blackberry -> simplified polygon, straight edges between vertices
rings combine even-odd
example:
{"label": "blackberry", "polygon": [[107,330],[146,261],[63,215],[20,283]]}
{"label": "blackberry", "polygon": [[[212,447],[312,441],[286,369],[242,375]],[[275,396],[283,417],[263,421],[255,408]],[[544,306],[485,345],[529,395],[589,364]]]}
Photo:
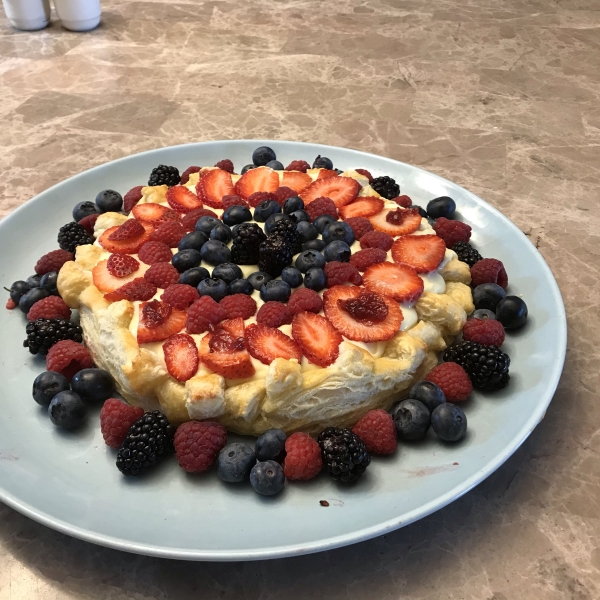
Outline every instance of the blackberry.
{"label": "blackberry", "polygon": [[254,265],[258,263],[259,257],[259,247],[262,242],[267,239],[262,229],[255,223],[243,223],[232,230],[233,238],[233,244],[231,250],[231,259],[235,264]]}
{"label": "blackberry", "polygon": [[137,475],[143,470],[155,464],[173,449],[173,442],[175,427],[171,425],[165,415],[158,411],[154,411],[145,414],[132,424],[118,452],[116,464],[118,469],[125,475]]}
{"label": "blackberry", "polygon": [[254,265],[258,263],[259,257],[259,253],[258,248],[250,248],[241,243],[234,242],[231,248],[231,261],[238,265]]}
{"label": "blackberry", "polygon": [[80,343],[83,341],[82,334],[82,328],[74,323],[61,319],[45,319],[41,318],[27,324],[26,329],[27,338],[23,343],[23,347],[28,348],[31,354],[40,354],[45,356],[50,348],[59,341],[70,340]]}
{"label": "blackberry", "polygon": [[291,246],[295,246],[301,237],[296,228],[297,224],[296,222],[288,219],[282,219],[273,225],[270,232],[270,236],[282,236]]}
{"label": "blackberry", "polygon": [[260,244],[259,251],[259,256],[258,267],[260,271],[263,271],[274,277],[280,276],[283,269],[292,263],[294,251],[293,246],[282,236],[277,235],[275,236],[269,236],[265,241]]}
{"label": "blackberry", "polygon": [[331,477],[343,483],[354,483],[363,474],[370,463],[371,458],[362,439],[355,434],[349,429],[342,429],[328,426],[319,436],[317,440],[321,449],[323,460]]}
{"label": "blackberry", "polygon": [[474,248],[467,242],[457,242],[451,248],[457,255],[459,260],[467,264],[471,267],[477,262],[483,258],[478,251]]}
{"label": "blackberry", "polygon": [[464,341],[448,348],[443,355],[444,361],[457,363],[464,368],[475,387],[487,391],[495,391],[505,387],[510,379],[509,371],[510,357],[504,353],[496,346],[487,346],[476,342]]}
{"label": "blackberry", "polygon": [[96,239],[88,233],[83,226],[75,222],[70,222],[60,228],[57,239],[60,248],[69,252],[74,253],[76,248],[82,245],[93,244]]}
{"label": "blackberry", "polygon": [[392,199],[400,195],[400,188],[394,179],[388,176],[375,177],[370,184],[373,189],[383,197],[388,199]]}
{"label": "blackberry", "polygon": [[178,170],[176,167],[163,165],[159,165],[153,169],[148,181],[148,186],[155,186],[166,185],[170,187],[180,184],[180,175]]}

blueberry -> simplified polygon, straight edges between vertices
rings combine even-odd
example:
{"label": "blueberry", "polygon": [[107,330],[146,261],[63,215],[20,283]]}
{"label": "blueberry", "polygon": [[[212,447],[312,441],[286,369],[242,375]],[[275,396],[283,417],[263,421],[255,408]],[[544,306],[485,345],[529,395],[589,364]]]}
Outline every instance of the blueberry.
{"label": "blueberry", "polygon": [[302,275],[299,270],[292,266],[286,266],[282,271],[281,276],[282,280],[286,282],[291,288],[295,288],[301,285],[303,281]]}
{"label": "blueberry", "polygon": [[486,320],[490,319],[492,320],[496,320],[496,315],[493,311],[486,309],[477,309],[471,314],[469,318],[479,319],[482,320]]}
{"label": "blueberry", "polygon": [[60,373],[52,371],[45,371],[36,377],[33,383],[33,387],[32,394],[35,401],[42,406],[47,407],[55,396],[60,392],[68,390],[70,386],[68,380]]}
{"label": "blueberry", "polygon": [[300,221],[295,228],[300,235],[301,241],[304,242],[314,240],[318,237],[318,232],[314,225],[307,221]]}
{"label": "blueberry", "polygon": [[437,407],[433,412],[431,416],[431,426],[438,437],[444,441],[451,442],[459,441],[465,436],[467,429],[467,417],[461,408],[454,404],[450,403],[446,403]]}
{"label": "blueberry", "polygon": [[72,429],[81,426],[86,418],[88,409],[86,404],[78,394],[72,391],[66,390],[58,393],[51,401],[48,407],[49,416],[52,423],[58,427],[65,429]]}
{"label": "blueberry", "polygon": [[296,267],[300,272],[305,273],[312,268],[322,268],[325,266],[326,262],[325,258],[322,253],[315,250],[305,250],[300,253],[296,259],[295,264]]}
{"label": "blueberry", "polygon": [[350,246],[355,240],[354,230],[346,223],[341,221],[336,221],[336,222],[329,224],[322,233],[322,237],[326,244],[328,244],[334,241],[339,240],[344,242]]}
{"label": "blueberry", "polygon": [[71,389],[75,392],[84,400],[90,402],[96,402],[103,401],[109,398],[113,392],[114,388],[114,383],[112,377],[107,371],[97,368],[88,368],[80,371],[75,374],[71,382]]}
{"label": "blueberry", "polygon": [[178,250],[194,249],[195,250],[200,251],[202,247],[208,240],[208,235],[200,231],[192,231],[184,236],[181,240],[178,245]]}
{"label": "blueberry", "polygon": [[254,211],[254,220],[258,222],[265,222],[271,215],[276,214],[281,212],[281,207],[276,201],[272,200],[265,200],[256,207]]}
{"label": "blueberry", "polygon": [[336,222],[336,220],[333,216],[324,214],[326,215],[321,215],[315,219],[313,223],[319,233],[322,235],[328,225]]}
{"label": "blueberry", "polygon": [[241,173],[242,175],[246,173],[248,171],[252,169],[256,168],[255,165],[251,164],[247,164],[242,168]]}
{"label": "blueberry", "polygon": [[29,276],[26,281],[26,284],[31,288],[38,288],[40,287],[41,279],[42,276],[38,274],[34,274],[34,275]]}
{"label": "blueberry", "polygon": [[273,280],[272,276],[265,272],[257,271],[250,275],[247,279],[252,286],[255,291],[260,291],[263,285],[269,281]]}
{"label": "blueberry", "polygon": [[88,201],[84,201],[75,205],[72,214],[74,221],[79,222],[84,218],[91,215],[100,213],[100,210],[96,204],[92,202]]}
{"label": "blueberry", "polygon": [[454,200],[447,196],[443,196],[431,200],[427,205],[426,211],[433,220],[442,217],[450,219],[457,208]]}
{"label": "blueberry", "polygon": [[249,281],[243,278],[232,281],[229,285],[229,293],[233,295],[234,294],[239,294],[252,295],[254,289]]}
{"label": "blueberry", "polygon": [[239,205],[234,205],[226,209],[222,216],[223,223],[229,226],[231,226],[252,220],[252,215],[248,207]]}
{"label": "blueberry", "polygon": [[276,160],[272,160],[264,165],[274,170],[284,170],[284,166],[283,165],[280,161]]}
{"label": "blueberry", "polygon": [[333,162],[329,158],[319,155],[318,155],[313,163],[312,168],[319,168],[331,170],[333,169]]}
{"label": "blueberry", "polygon": [[256,463],[256,457],[254,452],[248,445],[241,443],[231,443],[222,448],[217,458],[217,474],[220,479],[226,482],[237,483],[249,480],[250,473],[253,467]]}
{"label": "blueberry", "polygon": [[211,265],[216,266],[225,262],[231,262],[231,253],[228,247],[220,241],[211,239],[203,246],[201,251],[202,259]]}
{"label": "blueberry", "polygon": [[486,309],[494,312],[499,302],[506,297],[506,293],[502,287],[497,284],[491,283],[483,283],[474,288],[473,293],[473,301],[476,309]]}
{"label": "blueberry", "polygon": [[283,280],[271,280],[263,285],[260,291],[260,297],[264,302],[271,301],[287,302],[291,294],[291,288],[289,284]]}
{"label": "blueberry", "polygon": [[57,284],[58,272],[50,272],[43,275],[40,280],[40,288],[48,291],[50,295],[58,295]]}
{"label": "blueberry", "polygon": [[267,163],[271,161],[276,160],[276,154],[270,147],[262,146],[255,149],[252,155],[252,161],[255,166],[262,166],[267,165]]}
{"label": "blueberry", "polygon": [[288,215],[296,211],[304,209],[304,202],[300,197],[296,196],[288,197],[284,202],[283,209],[283,213]]}
{"label": "blueberry", "polygon": [[10,294],[10,298],[17,304],[18,304],[22,296],[32,288],[25,281],[19,280],[12,284],[10,290],[9,289]]}
{"label": "blueberry", "polygon": [[516,329],[521,327],[526,323],[528,315],[528,309],[526,304],[519,296],[507,296],[500,301],[496,307],[496,318],[503,325],[505,329]]}
{"label": "blueberry", "polygon": [[268,235],[270,234],[273,227],[276,223],[282,220],[291,220],[289,216],[281,213],[277,213],[268,217],[265,223],[264,231]]}
{"label": "blueberry", "polygon": [[414,209],[414,208],[418,209],[419,215],[423,218],[427,218],[428,216],[427,211],[420,206],[416,205],[412,205],[408,208]]}
{"label": "blueberry", "polygon": [[196,231],[200,231],[204,233],[209,236],[213,228],[218,225],[222,223],[218,218],[207,215],[200,217],[196,223],[195,228]]}
{"label": "blueberry", "polygon": [[431,413],[437,406],[446,402],[446,399],[444,393],[439,386],[432,382],[424,380],[417,383],[410,389],[408,396],[410,399],[417,400],[424,404]]}
{"label": "blueberry", "polygon": [[230,229],[224,222],[215,226],[211,231],[209,236],[210,240],[216,240],[224,244],[228,244],[232,239],[232,234]]}
{"label": "blueberry", "polygon": [[180,284],[186,284],[196,288],[201,281],[210,277],[209,271],[203,267],[193,267],[186,270],[181,274],[179,281]]}
{"label": "blueberry", "polygon": [[336,240],[326,245],[323,251],[323,254],[327,262],[335,261],[344,262],[348,262],[351,255],[351,251],[349,245],[343,241]]}
{"label": "blueberry", "polygon": [[430,410],[421,402],[413,399],[407,399],[397,405],[392,414],[396,428],[398,438],[402,440],[418,440],[423,438],[429,429],[431,418]]}
{"label": "blueberry", "polygon": [[123,199],[120,193],[114,190],[107,189],[102,191],[97,194],[95,202],[101,213],[110,212],[118,212],[122,210],[123,206]]}
{"label": "blueberry", "polygon": [[275,429],[270,429],[263,433],[255,442],[255,453],[258,461],[262,461],[273,460],[277,462],[282,462],[285,457],[285,443],[287,436],[283,430],[273,428]]}
{"label": "blueberry", "polygon": [[319,251],[323,251],[326,245],[322,239],[314,239],[303,243],[302,250],[306,250],[313,249]]}
{"label": "blueberry", "polygon": [[27,314],[33,305],[38,301],[49,296],[50,296],[49,292],[40,288],[33,288],[24,294],[23,294],[18,304],[20,309],[23,313]]}
{"label": "blueberry", "polygon": [[326,284],[326,276],[324,270],[320,268],[311,268],[306,272],[304,279],[304,286],[317,292],[325,288]]}
{"label": "blueberry", "polygon": [[222,263],[214,268],[211,276],[214,278],[220,279],[224,281],[228,284],[232,283],[234,280],[243,278],[243,273],[240,267],[233,263]]}
{"label": "blueberry", "polygon": [[201,296],[210,296],[214,301],[218,302],[226,296],[228,295],[228,286],[222,279],[212,278],[208,278],[200,282],[200,283],[197,287],[198,291]]}
{"label": "blueberry", "polygon": [[302,210],[299,210],[295,211],[289,215],[292,219],[298,223],[303,222],[309,222],[310,224],[310,217],[308,213],[306,211]]}
{"label": "blueberry", "polygon": [[194,267],[198,267],[201,261],[202,257],[201,253],[197,250],[189,248],[191,249],[185,249],[178,252],[174,255],[171,262],[178,272],[182,273]]}
{"label": "blueberry", "polygon": [[261,495],[270,496],[276,495],[283,489],[285,482],[285,476],[283,470],[279,464],[270,460],[265,462],[260,462],[254,465],[250,473],[250,482],[254,490]]}

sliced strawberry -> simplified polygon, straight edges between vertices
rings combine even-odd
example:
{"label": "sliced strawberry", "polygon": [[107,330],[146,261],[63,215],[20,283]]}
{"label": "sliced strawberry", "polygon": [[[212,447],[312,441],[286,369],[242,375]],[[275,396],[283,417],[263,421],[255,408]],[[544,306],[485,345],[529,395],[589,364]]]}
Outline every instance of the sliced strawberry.
{"label": "sliced strawberry", "polygon": [[145,303],[140,306],[140,314],[138,323],[137,336],[138,344],[160,341],[167,339],[170,336],[180,332],[185,325],[186,319],[186,311],[175,309],[166,304],[159,301],[154,301],[151,303]]}
{"label": "sliced strawberry", "polygon": [[210,352],[210,347],[211,333],[207,332],[204,337],[200,340],[199,345],[198,352],[201,360],[204,355],[211,353]]}
{"label": "sliced strawberry", "polygon": [[356,200],[339,209],[343,220],[347,220],[351,218],[359,217],[363,217],[367,218],[376,215],[382,211],[384,207],[384,203],[383,199],[375,197],[358,197]]}
{"label": "sliced strawberry", "polygon": [[387,211],[383,211],[369,219],[375,230],[387,233],[393,237],[410,234],[418,230],[421,223],[422,218],[419,214],[418,209],[407,209],[399,208]]}
{"label": "sliced strawberry", "polygon": [[282,173],[281,186],[285,186],[290,188],[298,194],[311,185],[312,181],[311,177],[308,174],[297,171],[283,171]]}
{"label": "sliced strawberry", "polygon": [[150,236],[154,229],[153,225],[146,223],[141,223],[145,231],[142,235],[133,239],[129,239],[121,241],[114,241],[110,239],[110,236],[118,230],[120,226],[115,226],[108,229],[101,235],[98,241],[101,247],[108,251],[113,253],[132,254],[136,254],[144,243],[149,241]]}
{"label": "sliced strawberry", "polygon": [[135,219],[139,221],[152,224],[156,226],[167,221],[179,221],[180,217],[177,212],[165,206],[159,204],[149,203],[147,204],[137,205],[132,208],[132,214]]}
{"label": "sliced strawberry", "polygon": [[116,290],[104,295],[105,300],[112,302],[116,302],[121,300],[138,301],[148,301],[156,294],[157,290],[156,286],[147,281],[142,277],[137,277],[126,283],[121,280],[121,286]]}
{"label": "sliced strawberry", "polygon": [[[149,268],[145,265],[138,265],[138,269],[123,277],[118,277],[113,275],[108,268],[108,260],[102,260],[92,270],[92,275],[93,283],[99,291],[105,294],[113,292],[117,290],[125,284],[137,278],[143,277],[144,272]],[[110,260],[113,256],[118,257],[122,255],[114,254],[108,259]]]}
{"label": "sliced strawberry", "polygon": [[223,196],[234,194],[234,187],[232,181],[231,173],[218,168],[209,171],[201,178],[197,185],[198,196],[208,205],[214,208],[223,208],[222,200]]}
{"label": "sliced strawberry", "polygon": [[302,350],[302,352],[310,362],[324,368],[335,362],[339,355],[339,346],[344,339],[331,323],[323,316],[310,312],[304,311],[295,315],[292,322],[292,337]]}
{"label": "sliced strawberry", "polygon": [[279,176],[277,172],[267,167],[260,167],[247,171],[238,181],[235,186],[235,193],[245,199],[257,192],[265,192],[274,193],[279,186]]}
{"label": "sliced strawberry", "polygon": [[177,185],[169,188],[166,195],[167,201],[172,208],[179,213],[184,214],[203,207],[202,201],[190,190],[186,187],[181,185]]}
{"label": "sliced strawberry", "polygon": [[[398,303],[391,298],[371,292],[367,292],[359,287],[340,285],[326,290],[323,295],[325,315],[333,325],[342,335],[351,340],[366,342],[386,341],[393,337],[399,329],[403,316]],[[358,310],[348,312],[348,301],[355,300],[359,302],[364,299],[363,309],[360,313],[360,318],[355,318],[352,314],[358,314]]]}
{"label": "sliced strawberry", "polygon": [[323,179],[318,179],[314,182],[305,190],[300,195],[306,205],[318,198],[323,197],[331,198],[337,207],[339,208],[348,204],[356,198],[360,188],[358,182],[351,178],[345,177],[341,177],[337,176]]}
{"label": "sliced strawberry", "polygon": [[446,247],[444,241],[436,235],[408,235],[400,238],[394,242],[391,249],[393,260],[398,263],[404,263],[414,267],[418,273],[424,273],[432,271],[438,268],[445,255]]}
{"label": "sliced strawberry", "polygon": [[253,357],[268,365],[277,358],[283,358],[287,360],[294,359],[300,361],[302,357],[302,353],[299,347],[293,340],[278,329],[261,325],[253,325],[246,328],[246,342],[248,350]]}
{"label": "sliced strawberry", "polygon": [[221,327],[233,336],[237,338],[238,337],[244,337],[245,330],[244,321],[242,317],[226,320],[220,323],[220,328]]}
{"label": "sliced strawberry", "polygon": [[366,288],[370,291],[389,296],[398,302],[414,302],[420,297],[424,289],[424,284],[414,268],[405,264],[396,264],[389,262],[384,262],[370,266],[363,275],[363,281]]}
{"label": "sliced strawberry", "polygon": [[166,365],[169,374],[178,381],[182,382],[186,381],[196,374],[199,364],[198,350],[193,338],[189,334],[182,333],[171,335],[162,346]]}
{"label": "sliced strawberry", "polygon": [[124,254],[111,254],[107,262],[107,268],[110,274],[117,278],[121,279],[135,273],[140,267],[140,262],[132,256]]}
{"label": "sliced strawberry", "polygon": [[214,352],[207,354],[201,354],[200,359],[211,371],[225,378],[232,379],[243,379],[251,377],[255,374],[255,369],[252,363],[250,355],[247,351],[238,351],[240,352],[228,353]]}
{"label": "sliced strawberry", "polygon": [[317,179],[324,179],[333,177],[337,177],[338,175],[337,171],[333,170],[325,169],[318,169],[318,172]]}
{"label": "sliced strawberry", "polygon": [[124,241],[129,240],[137,239],[145,233],[145,229],[141,223],[134,219],[128,219],[111,234],[108,239],[112,242]]}

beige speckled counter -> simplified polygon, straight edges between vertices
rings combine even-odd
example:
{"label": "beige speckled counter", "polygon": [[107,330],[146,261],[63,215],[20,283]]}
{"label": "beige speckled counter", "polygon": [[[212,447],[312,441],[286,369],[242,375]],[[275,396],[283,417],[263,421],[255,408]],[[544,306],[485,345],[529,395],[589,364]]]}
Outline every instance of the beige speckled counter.
{"label": "beige speckled counter", "polygon": [[489,479],[444,510],[387,536],[340,550],[295,559],[241,564],[200,564],[145,558],[105,549],[58,534],[1,505],[0,510],[0,600],[79,598],[126,599],[284,599],[322,598],[511,600],[515,599],[592,600],[600,597],[600,329],[597,307],[600,290],[600,2],[596,0],[460,0],[220,1],[174,0],[169,2],[104,0],[101,28],[85,34],[67,32],[56,23],[39,33],[16,32],[0,18],[0,174],[0,217],[50,186],[89,167],[139,151],[178,143],[224,138],[280,138],[333,144],[373,152],[418,165],[460,183],[500,209],[534,241],[555,273],[567,307],[570,340],[564,374],[545,419],[519,451]]}

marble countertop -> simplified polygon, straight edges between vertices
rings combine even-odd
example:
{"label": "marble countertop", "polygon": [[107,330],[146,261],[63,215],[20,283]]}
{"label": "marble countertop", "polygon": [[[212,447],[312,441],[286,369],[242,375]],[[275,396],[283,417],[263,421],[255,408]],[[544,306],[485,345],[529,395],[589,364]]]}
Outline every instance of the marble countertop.
{"label": "marble countertop", "polygon": [[103,0],[102,25],[86,34],[65,31],[55,19],[48,29],[33,33],[16,32],[0,18],[0,117],[0,218],[47,187],[88,168],[142,150],[186,142],[226,138],[282,138],[352,147],[418,165],[463,185],[501,210],[531,238],[549,264],[560,285],[568,315],[569,341],[564,374],[545,418],[515,455],[481,485],[443,510],[397,532],[347,548],[301,558],[238,564],[187,563],[136,556],[94,546],[52,531],[1,505],[0,510],[0,600],[73,598],[166,599],[377,598],[507,600],[531,598],[589,600],[600,597],[600,409],[600,326],[597,315],[600,257],[597,224],[600,214],[600,9],[599,0],[390,0],[290,1]]}

